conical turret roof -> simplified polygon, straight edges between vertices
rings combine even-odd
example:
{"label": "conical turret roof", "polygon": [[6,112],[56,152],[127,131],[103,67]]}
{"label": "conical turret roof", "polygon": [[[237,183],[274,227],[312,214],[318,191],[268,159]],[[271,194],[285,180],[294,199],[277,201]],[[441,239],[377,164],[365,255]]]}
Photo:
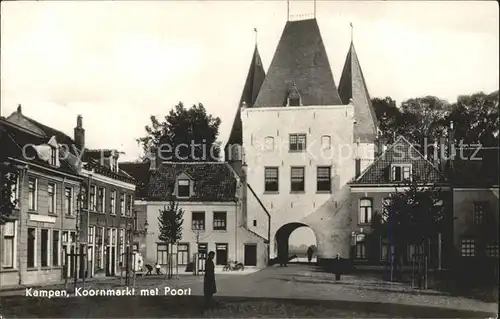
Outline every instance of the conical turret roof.
{"label": "conical turret roof", "polygon": [[265,73],[257,45],[256,44],[254,51],[249,70],[238,107],[226,147],[231,144],[242,144],[242,133],[241,110],[241,106],[245,103],[247,107],[252,107],[256,99],[265,77]]}
{"label": "conical turret roof", "polygon": [[354,103],[354,115],[356,122],[354,125],[354,141],[358,140],[363,143],[370,143],[374,142],[377,136],[377,132],[378,122],[376,116],[362,71],[353,43],[352,42],[347,56],[339,84],[339,93],[343,103],[348,104],[351,98]]}

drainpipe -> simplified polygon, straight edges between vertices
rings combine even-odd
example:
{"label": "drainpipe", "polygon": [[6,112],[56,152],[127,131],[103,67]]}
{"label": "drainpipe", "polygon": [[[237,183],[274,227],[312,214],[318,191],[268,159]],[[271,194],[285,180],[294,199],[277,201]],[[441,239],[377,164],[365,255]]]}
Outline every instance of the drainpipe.
{"label": "drainpipe", "polygon": [[[59,239],[59,246],[62,247],[62,243],[64,227],[64,223],[65,215],[64,206],[65,186],[66,177],[63,177],[63,181],[62,181],[60,194],[61,202],[60,226],[60,230]],[[66,263],[65,259],[63,262],[61,259],[60,263],[64,266],[62,271],[64,272]],[[67,266],[66,268],[66,274],[63,275],[63,277],[67,277]],[[59,259],[61,254],[59,253],[58,259]],[[66,257],[66,252],[65,255]]]}
{"label": "drainpipe", "polygon": [[[22,223],[23,223],[24,203],[25,203],[24,198],[24,191],[25,177],[29,169],[28,165],[24,165],[26,166],[20,167],[21,171],[21,175],[19,179],[19,185],[16,187],[19,187],[19,196],[18,200],[19,208],[19,216],[18,221],[19,223],[17,231],[18,238],[17,239],[17,248],[16,246],[17,254],[17,265],[19,274],[18,281],[19,285],[23,284],[22,275],[23,277],[23,272],[21,258],[21,254],[19,253],[20,249],[18,248],[22,247],[22,234],[21,230],[23,226]],[[27,224],[27,220],[25,223]]]}

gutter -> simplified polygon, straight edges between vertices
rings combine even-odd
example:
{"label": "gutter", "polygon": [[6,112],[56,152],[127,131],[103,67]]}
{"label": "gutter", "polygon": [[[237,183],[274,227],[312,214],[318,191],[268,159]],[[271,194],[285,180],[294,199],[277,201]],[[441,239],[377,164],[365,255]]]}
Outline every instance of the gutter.
{"label": "gutter", "polygon": [[81,181],[85,180],[81,177],[77,175],[71,175],[58,170],[55,170],[45,167],[29,162],[27,162],[20,160],[16,158],[10,158],[9,156],[9,159],[13,160],[13,161],[38,168],[42,170],[44,170],[58,174],[75,179]]}

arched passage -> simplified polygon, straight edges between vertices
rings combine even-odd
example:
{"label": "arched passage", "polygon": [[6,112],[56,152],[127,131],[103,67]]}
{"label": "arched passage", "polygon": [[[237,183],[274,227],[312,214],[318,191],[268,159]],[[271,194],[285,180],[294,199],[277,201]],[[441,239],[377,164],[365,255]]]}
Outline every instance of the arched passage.
{"label": "arched passage", "polygon": [[[275,235],[277,259],[282,261],[285,257],[287,261],[290,256],[289,252],[290,240],[290,235],[296,230],[300,228],[305,227],[309,228],[312,232],[306,234],[314,233],[310,227],[306,224],[297,222],[292,222],[294,223],[289,223],[282,226],[278,229]],[[314,236],[314,244],[316,244],[316,236]],[[303,241],[306,245],[311,241]]]}

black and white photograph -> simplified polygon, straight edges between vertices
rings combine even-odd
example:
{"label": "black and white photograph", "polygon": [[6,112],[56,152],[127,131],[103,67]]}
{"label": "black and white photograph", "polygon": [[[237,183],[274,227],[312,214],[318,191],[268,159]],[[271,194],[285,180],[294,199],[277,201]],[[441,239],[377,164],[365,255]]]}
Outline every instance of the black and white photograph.
{"label": "black and white photograph", "polygon": [[0,2],[0,319],[27,318],[497,318],[499,305],[499,165],[500,161],[499,84],[499,7],[496,1],[184,0],[71,0],[7,1]]}

